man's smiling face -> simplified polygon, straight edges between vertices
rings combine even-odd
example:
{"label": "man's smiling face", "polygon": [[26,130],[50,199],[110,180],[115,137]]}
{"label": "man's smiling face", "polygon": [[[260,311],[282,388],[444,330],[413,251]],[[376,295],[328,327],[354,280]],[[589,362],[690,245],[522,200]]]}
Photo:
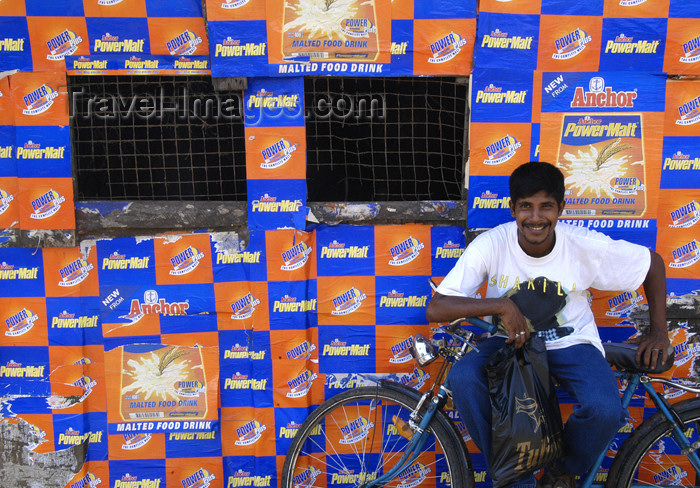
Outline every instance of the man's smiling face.
{"label": "man's smiling face", "polygon": [[518,227],[518,243],[525,253],[534,257],[542,257],[549,253],[555,245],[555,235],[554,231],[556,224],[564,209],[564,202],[560,203],[546,191],[542,190],[528,197],[521,197],[515,202],[510,202],[511,214],[515,219]]}

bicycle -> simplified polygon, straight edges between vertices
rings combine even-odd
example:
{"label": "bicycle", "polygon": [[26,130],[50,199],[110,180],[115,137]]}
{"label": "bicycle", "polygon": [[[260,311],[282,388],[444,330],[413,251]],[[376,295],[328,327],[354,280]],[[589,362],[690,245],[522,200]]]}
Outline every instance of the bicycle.
{"label": "bicycle", "polygon": [[[474,331],[459,326],[464,320],[493,334],[495,326],[480,319],[459,319],[438,329],[453,340],[444,337],[427,339],[419,334],[414,337],[411,353],[421,368],[442,356],[443,361],[431,387],[425,394],[393,381],[379,380],[376,385],[357,388],[333,396],[311,413],[295,436],[285,459],[281,479],[281,488],[304,488],[346,485],[366,488],[385,486],[412,488],[431,478],[431,483],[423,486],[470,488],[475,486],[473,466],[462,436],[444,409],[450,395],[443,383],[449,365],[473,349],[478,350]],[[578,483],[581,488],[630,488],[642,486],[697,486],[700,481],[700,459],[696,450],[700,447],[700,398],[692,398],[672,405],[652,387],[657,382],[692,393],[700,393],[699,385],[684,384],[662,378],[636,366],[634,357],[636,346],[606,343],[605,347],[607,360],[617,369],[615,373],[620,380],[623,406],[628,408],[640,384],[658,411],[644,420],[624,442],[613,460],[604,483],[597,482],[596,478],[608,451],[601,452],[595,465]],[[671,359],[664,368],[658,368],[654,374],[668,370],[673,363]]]}

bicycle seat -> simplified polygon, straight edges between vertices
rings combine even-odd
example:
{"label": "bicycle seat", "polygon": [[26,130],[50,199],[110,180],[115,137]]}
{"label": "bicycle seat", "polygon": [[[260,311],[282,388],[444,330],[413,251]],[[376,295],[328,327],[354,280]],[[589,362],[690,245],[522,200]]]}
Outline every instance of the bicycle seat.
{"label": "bicycle seat", "polygon": [[659,355],[658,363],[655,368],[645,368],[637,364],[635,357],[638,348],[638,344],[612,343],[603,343],[603,345],[608,363],[619,369],[635,373],[642,373],[659,374],[669,370],[673,366],[675,355],[672,348],[668,359],[666,363],[661,363],[662,355]]}

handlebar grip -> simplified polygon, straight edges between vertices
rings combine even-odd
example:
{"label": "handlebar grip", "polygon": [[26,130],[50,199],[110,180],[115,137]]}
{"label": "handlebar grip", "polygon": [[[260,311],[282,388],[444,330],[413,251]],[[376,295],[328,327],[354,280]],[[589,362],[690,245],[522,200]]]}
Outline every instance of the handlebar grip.
{"label": "handlebar grip", "polygon": [[472,318],[466,318],[465,320],[470,323],[481,328],[487,332],[489,332],[493,334],[497,332],[498,329],[495,325],[476,317]]}
{"label": "handlebar grip", "polygon": [[465,318],[460,318],[450,322],[448,328],[453,330],[458,328],[461,323],[465,321],[482,329],[487,332],[494,334],[498,330],[496,326],[488,322],[476,317],[467,317]]}

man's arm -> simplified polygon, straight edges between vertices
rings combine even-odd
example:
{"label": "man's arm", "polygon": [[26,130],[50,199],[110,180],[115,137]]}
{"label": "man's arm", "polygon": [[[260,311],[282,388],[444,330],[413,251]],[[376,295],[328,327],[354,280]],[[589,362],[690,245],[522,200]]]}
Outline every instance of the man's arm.
{"label": "man's arm", "polygon": [[666,319],[666,284],[665,265],[661,256],[657,253],[650,250],[651,256],[651,263],[643,285],[649,307],[650,325],[650,330],[648,334],[641,336],[638,340],[639,347],[636,356],[637,363],[647,367],[655,366],[661,354],[663,364],[668,360],[670,344],[668,336],[668,329]]}
{"label": "man's arm", "polygon": [[513,342],[516,348],[521,347],[530,336],[525,318],[515,303],[507,298],[492,298],[480,299],[456,296],[447,296],[436,292],[428,305],[426,314],[429,322],[447,322],[464,317],[474,317],[487,315],[498,316],[501,320],[509,334],[509,339],[505,342]]}

